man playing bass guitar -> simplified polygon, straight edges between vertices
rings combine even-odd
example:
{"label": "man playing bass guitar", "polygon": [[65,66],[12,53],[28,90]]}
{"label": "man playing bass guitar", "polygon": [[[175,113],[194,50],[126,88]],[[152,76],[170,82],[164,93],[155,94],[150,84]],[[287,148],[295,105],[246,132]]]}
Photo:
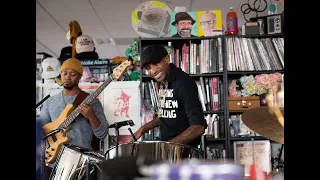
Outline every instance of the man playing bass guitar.
{"label": "man playing bass guitar", "polygon": [[[70,58],[64,62],[60,68],[61,80],[63,84],[63,90],[59,93],[51,97],[43,103],[41,110],[39,119],[45,124],[51,123],[57,120],[67,105],[72,104],[78,99],[77,96],[81,94],[85,97],[86,95],[79,87],[79,80],[81,79],[83,72],[83,68],[80,61],[74,58]],[[83,103],[78,106],[78,110],[80,114],[71,125],[71,129],[66,132],[66,136],[70,138],[70,142],[67,143],[73,145],[88,149],[92,149],[91,143],[93,135],[102,140],[106,137],[108,128],[108,122],[104,113],[102,105],[100,101],[96,98],[89,104],[91,105]],[[49,163],[49,167],[53,168],[54,162]],[[46,174],[47,178],[50,175],[47,170]]]}

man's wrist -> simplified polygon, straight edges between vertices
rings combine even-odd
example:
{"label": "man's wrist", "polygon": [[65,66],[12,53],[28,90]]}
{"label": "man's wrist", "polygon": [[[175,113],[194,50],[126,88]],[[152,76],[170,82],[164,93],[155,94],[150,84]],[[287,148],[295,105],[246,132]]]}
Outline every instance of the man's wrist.
{"label": "man's wrist", "polygon": [[88,117],[89,122],[90,121],[93,122],[98,121],[98,120],[95,114],[94,114]]}
{"label": "man's wrist", "polygon": [[139,128],[140,133],[143,134],[145,133],[145,126],[141,126],[143,127]]}

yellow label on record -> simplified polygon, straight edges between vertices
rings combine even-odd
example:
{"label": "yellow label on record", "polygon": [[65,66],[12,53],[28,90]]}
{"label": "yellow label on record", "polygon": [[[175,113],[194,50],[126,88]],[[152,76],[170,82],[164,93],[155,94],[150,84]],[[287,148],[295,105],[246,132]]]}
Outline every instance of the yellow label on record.
{"label": "yellow label on record", "polygon": [[155,6],[157,6],[161,8],[166,8],[166,4],[163,3],[158,1],[152,1],[152,5]]}
{"label": "yellow label on record", "polygon": [[138,24],[138,20],[139,22],[138,18],[137,11],[132,11],[132,16],[133,22],[134,24]]}

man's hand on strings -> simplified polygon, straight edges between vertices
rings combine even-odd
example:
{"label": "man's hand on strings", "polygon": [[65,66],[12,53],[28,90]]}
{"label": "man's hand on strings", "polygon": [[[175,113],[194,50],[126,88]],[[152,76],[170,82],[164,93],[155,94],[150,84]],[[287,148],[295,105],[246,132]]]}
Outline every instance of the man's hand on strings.
{"label": "man's hand on strings", "polygon": [[95,116],[94,112],[92,108],[89,104],[80,104],[78,109],[81,114],[86,118],[89,119],[89,120],[94,118]]}

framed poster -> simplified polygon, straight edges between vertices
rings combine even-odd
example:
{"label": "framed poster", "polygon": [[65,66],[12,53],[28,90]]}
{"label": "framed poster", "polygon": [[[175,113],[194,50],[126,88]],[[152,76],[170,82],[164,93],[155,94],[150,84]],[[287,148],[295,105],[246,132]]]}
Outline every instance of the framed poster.
{"label": "framed poster", "polygon": [[[128,127],[132,129],[133,133],[141,127],[140,106],[140,91],[139,89],[140,81],[114,81],[107,86],[103,92],[103,97],[104,111],[107,119],[110,125],[119,122],[129,120],[133,120],[135,126],[129,127],[131,126],[124,126],[119,129],[119,135],[130,135],[130,130],[129,132]],[[110,135],[115,135],[115,129],[110,127],[109,132]]]}
{"label": "framed poster", "polygon": [[197,28],[198,36],[200,37],[204,36],[206,37],[210,36],[223,35],[223,31],[222,24],[223,26],[222,19],[222,11],[220,10],[211,10],[209,11],[197,11]]}
{"label": "framed poster", "polygon": [[193,12],[171,12],[171,25],[170,32],[172,37],[196,37],[198,36],[197,17],[197,12],[195,11],[191,11]]}

